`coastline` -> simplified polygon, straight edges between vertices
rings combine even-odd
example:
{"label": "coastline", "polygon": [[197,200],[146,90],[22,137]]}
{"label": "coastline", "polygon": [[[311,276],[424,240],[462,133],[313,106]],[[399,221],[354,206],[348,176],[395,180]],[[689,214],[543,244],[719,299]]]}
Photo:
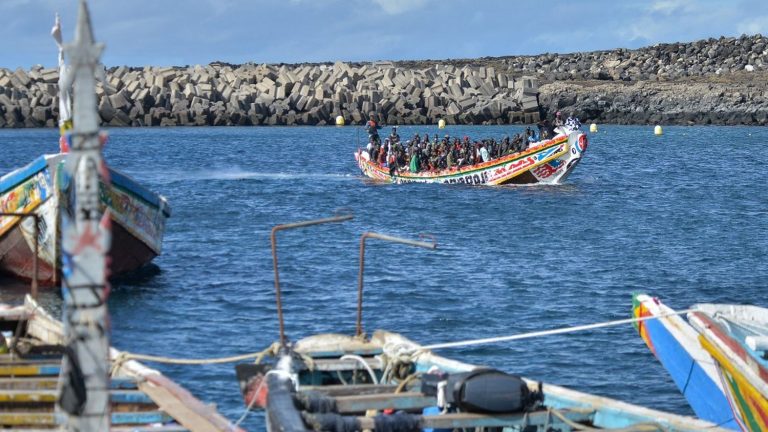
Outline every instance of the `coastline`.
{"label": "coastline", "polygon": [[[382,61],[363,63],[252,64],[234,65],[223,63],[178,67],[108,67],[106,83],[97,88],[100,118],[105,126],[333,125],[337,116],[343,116],[347,124],[363,124],[372,112],[382,124],[436,124],[441,118],[448,124],[531,124],[557,110],[577,115],[584,123],[619,124],[667,124],[768,125],[768,38],[758,35],[656,45],[635,50],[620,49],[579,53],[450,60]],[[58,71],[37,66],[30,69],[0,69],[0,128],[55,127],[58,116]]]}

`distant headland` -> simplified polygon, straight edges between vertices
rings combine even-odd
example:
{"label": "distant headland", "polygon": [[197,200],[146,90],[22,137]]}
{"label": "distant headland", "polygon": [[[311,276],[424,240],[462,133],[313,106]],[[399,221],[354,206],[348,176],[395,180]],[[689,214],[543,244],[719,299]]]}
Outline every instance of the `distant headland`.
{"label": "distant headland", "polygon": [[[585,122],[624,124],[677,124],[768,125],[768,38],[758,35],[745,35],[738,38],[717,38],[685,43],[661,44],[634,50],[623,49],[589,52],[447,60],[397,61],[358,63],[256,64],[233,65],[224,63],[178,67],[108,67],[105,84],[98,87],[99,113],[106,126],[277,125],[332,125],[336,116],[343,116],[347,124],[363,124],[371,113],[383,124],[436,124],[441,118],[449,124],[530,124],[556,111],[575,114]],[[0,128],[56,127],[58,115],[58,70],[35,67],[29,70],[0,69]]]}

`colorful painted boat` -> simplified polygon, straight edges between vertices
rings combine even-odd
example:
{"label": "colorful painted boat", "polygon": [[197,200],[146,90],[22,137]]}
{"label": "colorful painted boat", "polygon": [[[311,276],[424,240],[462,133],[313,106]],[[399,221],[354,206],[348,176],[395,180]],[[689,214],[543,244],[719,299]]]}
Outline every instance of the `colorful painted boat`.
{"label": "colorful painted boat", "polygon": [[636,323],[636,327],[641,337],[654,355],[665,368],[698,417],[726,428],[739,430],[739,428],[727,399],[714,361],[708,352],[702,348],[699,342],[699,333],[680,316],[657,299],[644,294],[635,294],[633,298],[633,317],[638,318],[654,318]]}
{"label": "colorful painted boat", "polygon": [[[45,285],[57,285],[60,279],[61,248],[60,243],[60,205],[66,205],[68,184],[63,172],[67,157],[66,152],[40,156],[28,165],[0,177],[0,213],[33,214],[37,216],[38,261],[38,281]],[[110,168],[111,185],[101,188],[101,204],[110,210],[113,223],[110,270],[113,275],[132,271],[148,263],[160,253],[166,220],[171,214],[170,208],[164,197],[149,190],[128,176]],[[0,271],[27,280],[34,279],[35,219],[30,217],[0,216]]]}
{"label": "colorful painted boat", "polygon": [[[55,409],[65,344],[64,326],[27,295],[24,304],[15,306],[0,303],[0,327],[6,336],[0,338],[0,429],[25,430],[62,430],[64,419]],[[196,431],[242,431],[217,412],[216,408],[197,399],[185,389],[156,370],[149,368],[134,360],[118,361],[122,352],[113,348],[109,352],[112,360],[109,388],[111,431],[138,432],[160,431],[169,432]]]}
{"label": "colorful painted boat", "polygon": [[[534,432],[608,429],[682,431],[725,430],[709,422],[659,411],[526,379],[500,371],[464,363],[436,355],[429,346],[421,346],[398,334],[378,330],[368,339],[362,329],[363,269],[366,238],[375,238],[426,248],[435,248],[436,244],[366,233],[361,236],[356,335],[325,334],[313,335],[291,344],[285,334],[276,257],[275,232],[279,229],[303,227],[324,222],[320,220],[277,226],[272,232],[276,295],[280,340],[261,353],[265,355],[256,362],[235,366],[246,406],[263,408],[266,412],[266,423],[268,431],[351,431],[355,430],[398,431],[504,430]],[[328,223],[345,220],[338,217],[323,220]]]}
{"label": "colorful painted boat", "polygon": [[759,307],[715,304],[701,304],[693,306],[687,316],[687,322],[659,301],[646,295],[636,295],[634,299],[633,314],[637,317],[655,316],[660,318],[639,323],[638,330],[648,346],[668,371],[697,414],[701,417],[731,429],[750,431],[768,431],[768,309]]}
{"label": "colorful painted boat", "polygon": [[699,340],[703,348],[715,359],[723,387],[726,391],[730,405],[742,429],[754,432],[768,430],[768,309],[754,306],[749,306],[714,304],[701,304],[695,306],[688,316],[689,323],[700,333]]}
{"label": "colorful painted boat", "polygon": [[360,149],[355,153],[355,158],[363,174],[373,179],[397,183],[453,183],[483,185],[526,184],[557,184],[563,182],[572,172],[583,156],[588,146],[588,140],[586,134],[579,130],[568,133],[561,132],[551,139],[535,143],[525,150],[486,162],[465,167],[448,169],[435,172],[402,172],[390,173],[390,169],[372,161],[367,151]]}

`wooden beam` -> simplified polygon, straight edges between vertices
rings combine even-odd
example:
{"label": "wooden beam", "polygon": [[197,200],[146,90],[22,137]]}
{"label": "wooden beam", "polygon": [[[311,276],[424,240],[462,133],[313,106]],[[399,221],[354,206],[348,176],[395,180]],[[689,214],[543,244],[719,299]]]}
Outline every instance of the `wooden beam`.
{"label": "wooden beam", "polygon": [[[341,371],[362,370],[366,370],[358,360],[350,359],[340,360],[342,359],[315,359],[313,362],[313,371]],[[381,370],[382,362],[376,358],[363,358],[370,367],[374,370]]]}
{"label": "wooden beam", "polygon": [[405,410],[422,409],[422,408],[436,405],[436,398],[425,396],[421,393],[413,392],[401,393],[378,394],[351,396],[343,396],[335,397],[336,406],[339,413],[360,413],[369,410],[382,410],[386,409]]}
{"label": "wooden beam", "polygon": [[331,397],[342,396],[362,395],[371,394],[394,393],[398,385],[357,384],[353,385],[338,385],[316,386],[302,386],[301,391],[313,391],[323,393]]}
{"label": "wooden beam", "polygon": [[[504,414],[496,415],[488,414],[454,413],[435,415],[419,416],[419,423],[421,428],[457,429],[466,428],[485,427],[534,426],[542,427],[546,424],[555,429],[561,427],[565,430],[571,430],[571,427],[564,427],[564,422],[545,410],[535,412],[512,414]],[[558,410],[559,413],[574,422],[587,424],[591,424],[592,412],[563,410]],[[374,417],[356,417],[362,429],[375,430]]]}

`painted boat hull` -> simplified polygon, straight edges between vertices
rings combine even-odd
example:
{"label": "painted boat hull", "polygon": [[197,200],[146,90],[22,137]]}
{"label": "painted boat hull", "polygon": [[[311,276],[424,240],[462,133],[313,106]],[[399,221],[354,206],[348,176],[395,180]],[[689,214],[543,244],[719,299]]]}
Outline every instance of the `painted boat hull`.
{"label": "painted boat hull", "polygon": [[745,334],[739,332],[738,321],[729,321],[723,318],[728,309],[739,309],[752,311],[756,320],[744,320],[755,329],[759,329],[761,337],[768,335],[768,309],[749,306],[707,305],[697,305],[698,310],[689,313],[688,318],[692,325],[700,333],[699,340],[702,346],[714,359],[718,368],[721,384],[725,390],[732,409],[736,415],[742,429],[754,432],[768,430],[768,361],[759,353],[751,349],[745,342]]}
{"label": "painted boat hull", "polygon": [[587,135],[580,131],[575,131],[568,134],[560,134],[551,139],[537,143],[525,151],[509,155],[484,163],[434,172],[412,173],[408,172],[390,173],[389,169],[371,161],[367,152],[361,149],[354,155],[362,174],[376,180],[395,183],[432,183],[490,185],[521,184],[559,184],[569,176],[583,156],[588,146]]}
{"label": "painted boat hull", "polygon": [[[384,331],[376,331],[369,340],[336,334],[316,335],[297,341],[292,352],[278,356],[273,367],[259,380],[239,374],[244,395],[254,395],[263,390],[261,382],[267,382],[266,406],[258,405],[266,409],[267,427],[268,431],[304,430],[301,415],[293,401],[302,398],[294,393],[303,390],[312,393],[324,393],[326,386],[333,388],[337,403],[343,400],[347,405],[338,411],[351,414],[387,409],[413,412],[422,424],[442,424],[433,430],[448,430],[479,427],[522,429],[540,432],[551,430],[571,431],[580,430],[586,425],[598,429],[641,427],[656,423],[662,430],[679,431],[724,430],[709,422],[650,409],[553,385],[524,380],[530,391],[542,390],[544,406],[528,411],[488,414],[465,412],[456,414],[436,411],[417,411],[424,407],[431,407],[434,402],[428,394],[404,387],[394,390],[403,380],[402,376],[392,382],[384,379],[388,370],[398,369],[398,361],[411,366],[404,373],[413,378],[437,371],[450,374],[473,371],[484,368],[436,355],[400,335]],[[363,361],[371,367],[370,374],[379,377],[377,382],[363,381],[359,391],[345,381],[342,387],[329,380],[334,370],[337,376],[355,370],[363,370],[363,376],[368,376],[360,366]],[[567,416],[578,425],[564,423],[558,419],[558,415]],[[376,385],[391,388],[378,391],[373,389]],[[377,408],[368,408],[373,400]],[[292,382],[298,383],[298,391]],[[402,390],[402,396],[396,396]]]}
{"label": "painted boat hull", "polygon": [[[28,165],[0,178],[0,212],[33,213],[38,216],[38,281],[43,285],[56,286],[59,278],[61,207],[67,208],[66,179],[62,173],[67,154],[43,155]],[[148,263],[160,254],[166,219],[170,216],[170,208],[163,197],[148,190],[129,177],[110,168],[111,186],[101,186],[101,200],[105,209],[109,209],[112,217],[113,237],[110,250],[110,274],[117,275],[135,270]],[[33,280],[34,244],[34,218],[0,217],[0,271],[25,280]]]}
{"label": "painted boat hull", "polygon": [[675,312],[656,299],[640,293],[633,298],[633,314],[634,318],[658,317],[637,323],[637,330],[651,351],[667,371],[698,417],[726,428],[738,430],[739,426],[734,417],[729,403],[719,378],[717,369],[712,358],[699,342],[697,331],[678,315],[669,315]]}

